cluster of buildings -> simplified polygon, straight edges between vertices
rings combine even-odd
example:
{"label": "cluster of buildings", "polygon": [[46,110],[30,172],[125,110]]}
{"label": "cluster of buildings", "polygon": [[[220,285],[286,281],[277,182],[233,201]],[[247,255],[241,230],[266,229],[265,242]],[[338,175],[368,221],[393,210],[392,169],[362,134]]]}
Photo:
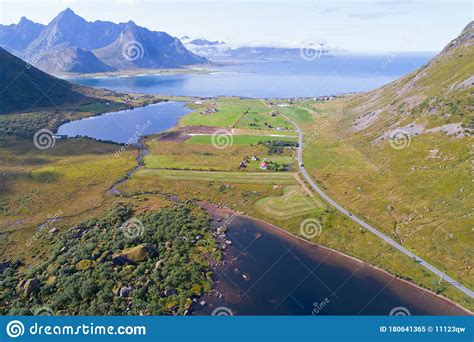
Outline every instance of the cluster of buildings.
{"label": "cluster of buildings", "polygon": [[214,102],[209,104],[209,105],[200,113],[205,115],[214,113],[218,112],[218,108],[219,106],[215,99],[211,98],[207,99],[208,98],[195,98],[193,103],[197,105],[201,105],[209,101],[214,100]]}
{"label": "cluster of buildings", "polygon": [[[250,158],[246,157],[240,162],[239,167],[240,168],[245,168],[249,162],[249,160],[255,161],[259,161],[261,159],[257,158],[259,157],[255,155],[251,157]],[[267,170],[269,166],[269,161],[268,163],[265,159],[259,164],[259,168],[262,170]]]}

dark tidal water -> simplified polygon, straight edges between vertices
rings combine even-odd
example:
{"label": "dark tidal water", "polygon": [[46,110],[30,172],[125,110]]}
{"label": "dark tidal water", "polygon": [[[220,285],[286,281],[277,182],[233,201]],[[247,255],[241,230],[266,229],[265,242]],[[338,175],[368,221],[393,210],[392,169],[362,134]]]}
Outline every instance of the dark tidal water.
{"label": "dark tidal water", "polygon": [[260,222],[244,217],[240,217],[228,225],[227,237],[233,244],[225,250],[225,263],[216,269],[216,289],[223,297],[210,295],[203,299],[208,302],[205,306],[195,305],[195,315],[207,315],[220,306],[228,308],[236,315],[389,315],[392,310],[401,313],[408,311],[411,315],[461,315],[466,313],[448,301],[361,262],[327,249],[305,242]]}

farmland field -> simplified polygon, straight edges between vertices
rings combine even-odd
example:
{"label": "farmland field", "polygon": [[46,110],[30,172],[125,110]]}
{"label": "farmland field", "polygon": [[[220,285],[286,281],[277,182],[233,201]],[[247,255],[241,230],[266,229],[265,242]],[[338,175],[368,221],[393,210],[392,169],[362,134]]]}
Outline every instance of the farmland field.
{"label": "farmland field", "polygon": [[197,171],[175,170],[162,170],[145,169],[137,171],[135,177],[139,178],[152,178],[154,177],[169,180],[200,181],[198,182],[243,183],[268,184],[293,184],[295,181],[292,174],[283,172],[239,172]]}
{"label": "farmland field", "polygon": [[325,206],[322,201],[309,195],[299,186],[289,186],[284,189],[283,196],[267,197],[260,200],[255,204],[258,211],[259,211],[268,216],[273,216],[278,219],[285,219],[297,216],[301,216],[313,212],[318,208],[324,208]]}
{"label": "farmland field", "polygon": [[[232,135],[231,140],[233,144],[240,145],[250,145],[257,144],[263,141],[297,141],[296,137],[282,137],[268,136],[246,135]],[[187,143],[200,144],[212,144],[213,140],[212,135],[195,135],[186,141]]]}
{"label": "farmland field", "polygon": [[216,100],[209,100],[200,104],[191,104],[189,105],[194,111],[180,120],[179,126],[212,126],[231,129],[235,128],[261,130],[274,130],[276,133],[278,127],[283,130],[293,129],[290,123],[280,116],[275,113],[272,116],[272,108],[266,104],[261,100],[255,100],[232,98],[220,98]]}

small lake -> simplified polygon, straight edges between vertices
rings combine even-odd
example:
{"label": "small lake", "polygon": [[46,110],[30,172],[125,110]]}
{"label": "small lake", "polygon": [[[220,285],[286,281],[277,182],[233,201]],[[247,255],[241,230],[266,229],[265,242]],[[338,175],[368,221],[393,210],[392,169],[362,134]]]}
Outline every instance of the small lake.
{"label": "small lake", "polygon": [[101,140],[122,143],[136,144],[138,139],[142,136],[162,132],[167,130],[173,127],[181,117],[191,111],[184,102],[167,101],[142,107],[116,112],[69,122],[62,125],[58,128],[57,134],[64,135],[71,137],[83,136]]}
{"label": "small lake", "polygon": [[194,307],[194,315],[210,315],[215,308],[227,307],[236,315],[388,315],[396,307],[400,314],[406,309],[412,315],[466,315],[465,311],[444,299],[429,292],[407,283],[382,271],[329,249],[305,242],[262,222],[238,215],[228,226],[227,238],[233,243],[224,250],[224,265],[217,266],[215,270],[215,290],[219,293],[201,298],[208,303],[202,307],[198,302]]}
{"label": "small lake", "polygon": [[307,61],[300,59],[295,59],[283,61],[247,61],[220,66],[214,65],[208,67],[215,72],[204,74],[150,75],[123,77],[72,78],[68,80],[82,85],[105,88],[122,92],[132,92],[152,94],[195,96],[241,96],[255,98],[282,97],[280,98],[321,96],[342,93],[368,91],[388,83],[416,69],[426,63],[434,54],[412,54],[367,56],[324,56],[313,61]]}

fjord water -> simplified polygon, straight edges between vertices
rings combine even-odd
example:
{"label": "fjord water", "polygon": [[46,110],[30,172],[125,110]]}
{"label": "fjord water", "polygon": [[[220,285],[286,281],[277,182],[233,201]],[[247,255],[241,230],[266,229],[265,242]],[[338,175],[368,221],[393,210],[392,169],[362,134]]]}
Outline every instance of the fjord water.
{"label": "fjord water", "polygon": [[241,96],[255,98],[282,97],[280,98],[321,96],[342,93],[368,91],[388,83],[416,69],[428,61],[434,54],[410,54],[374,56],[323,56],[318,59],[311,61],[301,59],[293,59],[285,61],[268,61],[238,62],[220,66],[210,65],[209,69],[215,71],[207,74],[194,73],[188,74],[160,75],[150,75],[123,77],[78,78],[69,80],[76,83],[89,86],[100,87],[123,92],[135,92],[153,94],[196,96]]}
{"label": "fjord water", "polygon": [[64,135],[71,137],[83,136],[105,141],[111,141],[119,143],[137,143],[136,139],[143,136],[168,130],[176,124],[180,117],[192,111],[185,106],[184,102],[167,101],[142,107],[121,111],[69,122],[62,125],[58,128],[57,134]]}
{"label": "fjord water", "polygon": [[387,315],[391,314],[432,315],[465,315],[466,312],[450,302],[427,291],[407,283],[369,265],[331,250],[300,240],[264,223],[246,217],[238,216],[228,226],[227,238],[233,243],[224,252],[224,264],[215,269],[216,289],[223,297],[213,295],[205,296],[208,306],[195,305],[195,314],[210,314],[218,308],[229,308],[235,315]]}

